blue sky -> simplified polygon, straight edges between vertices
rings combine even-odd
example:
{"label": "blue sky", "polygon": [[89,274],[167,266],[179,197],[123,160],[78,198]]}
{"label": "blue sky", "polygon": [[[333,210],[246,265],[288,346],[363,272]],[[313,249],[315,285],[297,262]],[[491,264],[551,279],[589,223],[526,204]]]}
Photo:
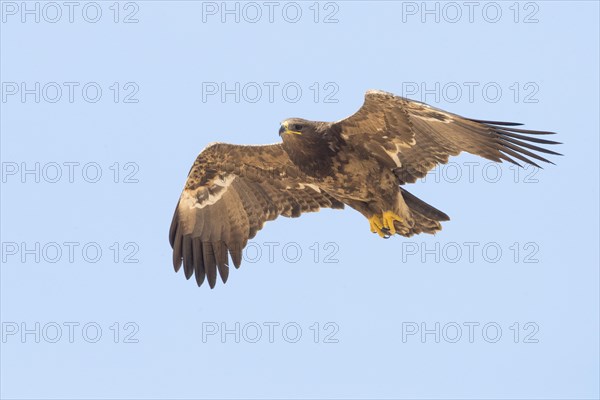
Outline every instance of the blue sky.
{"label": "blue sky", "polygon": [[[599,394],[598,331],[598,187],[599,32],[597,2],[477,2],[473,4],[423,2],[309,2],[241,3],[138,1],[61,4],[2,2],[1,51],[2,266],[1,271],[1,395],[5,398],[250,398],[262,397],[487,398],[597,398]],[[382,89],[473,118],[524,122],[527,128],[556,131],[563,157],[552,157],[557,166],[520,170],[463,154],[408,189],[452,217],[437,235],[383,240],[369,232],[367,220],[350,209],[317,213],[268,223],[244,253],[242,268],[231,272],[228,283],[209,290],[173,272],[167,235],[172,213],[193,159],[209,142],[274,143],[281,120],[291,116],[326,121],[341,119],[359,109],[366,89]]]}

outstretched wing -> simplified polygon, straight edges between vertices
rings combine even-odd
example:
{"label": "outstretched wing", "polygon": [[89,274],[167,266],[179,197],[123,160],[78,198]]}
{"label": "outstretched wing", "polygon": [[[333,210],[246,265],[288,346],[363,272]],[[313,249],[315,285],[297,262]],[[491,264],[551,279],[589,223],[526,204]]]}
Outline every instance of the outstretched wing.
{"label": "outstretched wing", "polygon": [[173,252],[174,269],[178,272],[183,262],[184,272],[187,280],[195,273],[197,285],[201,285],[206,277],[211,288],[216,284],[217,270],[224,283],[228,278],[229,253],[236,268],[240,266],[243,249],[249,239],[253,238],[266,221],[273,220],[279,216],[297,217],[304,212],[318,211],[320,207],[343,208],[343,204],[315,185],[307,182],[306,177],[291,162],[280,144],[260,146],[243,146],[218,143],[209,146],[200,153],[192,167],[174,214],[169,236]]}
{"label": "outstretched wing", "polygon": [[402,183],[412,183],[423,177],[438,164],[447,163],[450,156],[455,156],[464,151],[495,161],[505,160],[518,165],[518,160],[540,167],[532,159],[552,163],[535,152],[559,155],[561,154],[532,144],[560,144],[556,142],[536,137],[536,135],[547,135],[555,132],[537,131],[514,128],[521,124],[505,122],[488,121],[469,119],[441,110],[420,102],[414,101],[382,91],[367,91],[363,105],[354,115],[332,124],[332,128],[338,131],[345,140],[363,147],[376,157],[394,169]]}

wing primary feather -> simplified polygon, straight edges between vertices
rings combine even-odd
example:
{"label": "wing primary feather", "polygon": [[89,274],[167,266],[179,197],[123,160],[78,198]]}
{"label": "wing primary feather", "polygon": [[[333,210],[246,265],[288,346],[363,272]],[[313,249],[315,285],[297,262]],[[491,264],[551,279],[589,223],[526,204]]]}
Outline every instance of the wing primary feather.
{"label": "wing primary feather", "polygon": [[521,126],[524,124],[520,123],[512,122],[492,121],[484,120],[472,119],[468,119],[471,121],[479,123],[495,125],[508,126]]}
{"label": "wing primary feather", "polygon": [[216,262],[215,258],[214,251],[210,242],[202,242],[202,248],[204,264],[205,269],[208,282],[211,289],[215,287],[217,274],[216,266]]}
{"label": "wing primary feather", "polygon": [[533,161],[527,158],[521,154],[507,147],[503,147],[501,151],[510,155],[522,161],[535,166],[541,169],[543,169],[543,168]]}
{"label": "wing primary feather", "polygon": [[505,154],[504,153],[500,153],[500,158],[520,167],[523,168],[523,165],[516,161],[510,157],[509,157]]}
{"label": "wing primary feather", "polygon": [[523,148],[507,142],[506,141],[503,145],[525,155],[547,163],[554,164],[554,163],[538,155]]}
{"label": "wing primary feather", "polygon": [[242,251],[243,247],[241,242],[233,242],[229,250],[232,260],[236,269],[240,267],[242,259]]}
{"label": "wing primary feather", "polygon": [[490,127],[498,131],[507,131],[511,132],[524,133],[538,135],[549,135],[556,134],[556,132],[548,131],[529,130],[525,129],[510,128],[493,126],[494,125],[487,125]]}
{"label": "wing primary feather", "polygon": [[194,273],[196,282],[199,287],[201,286],[205,279],[205,274],[201,238],[194,238],[192,242],[193,253],[194,259]]}
{"label": "wing primary feather", "polygon": [[537,151],[548,154],[556,155],[560,155],[562,154],[537,146],[533,145],[529,143],[521,141],[517,139],[506,137],[500,136],[501,140],[505,142],[509,142],[519,146],[528,148]]}
{"label": "wing primary feather", "polygon": [[192,239],[189,235],[185,235],[183,238],[182,253],[183,251],[183,260],[184,272],[186,279],[190,279],[194,271],[194,264],[192,244]]}
{"label": "wing primary feather", "polygon": [[178,223],[177,212],[177,208],[176,208],[172,221],[169,232],[169,241],[172,248],[174,247],[174,245],[177,229],[179,224]]}
{"label": "wing primary feather", "polygon": [[497,130],[496,132],[502,136],[506,136],[518,139],[526,140],[532,142],[543,144],[562,144],[561,142],[546,140],[547,139],[542,139],[535,137],[528,136],[510,132],[501,130]]}
{"label": "wing primary feather", "polygon": [[212,246],[215,251],[215,257],[217,264],[219,274],[223,283],[227,281],[229,274],[228,260],[227,249],[224,242],[221,241],[219,242],[212,243]]}
{"label": "wing primary feather", "polygon": [[173,247],[173,264],[175,272],[177,272],[180,270],[182,263],[182,242],[183,240],[179,231],[179,230],[176,231]]}

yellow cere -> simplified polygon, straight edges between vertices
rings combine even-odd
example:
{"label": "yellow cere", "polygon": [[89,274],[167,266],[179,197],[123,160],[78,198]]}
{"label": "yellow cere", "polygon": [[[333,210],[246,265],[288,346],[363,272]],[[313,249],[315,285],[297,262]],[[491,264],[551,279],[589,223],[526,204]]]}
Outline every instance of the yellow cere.
{"label": "yellow cere", "polygon": [[295,131],[289,129],[289,124],[288,122],[284,122],[283,125],[285,129],[284,133],[293,134],[301,135],[301,132]]}

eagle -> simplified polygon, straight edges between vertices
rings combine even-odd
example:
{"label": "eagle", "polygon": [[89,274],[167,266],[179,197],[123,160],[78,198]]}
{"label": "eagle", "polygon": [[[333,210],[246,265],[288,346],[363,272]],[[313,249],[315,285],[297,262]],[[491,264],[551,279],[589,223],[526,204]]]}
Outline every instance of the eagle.
{"label": "eagle", "polygon": [[218,274],[225,284],[229,275],[230,258],[236,268],[240,267],[244,247],[266,223],[280,216],[293,218],[322,208],[343,209],[346,205],[362,214],[368,221],[371,232],[385,239],[396,234],[407,237],[422,233],[432,234],[442,229],[441,222],[450,220],[446,214],[408,192],[404,186],[424,177],[430,170],[464,151],[497,162],[505,161],[522,166],[521,162],[540,167],[535,161],[553,163],[537,153],[561,154],[533,144],[553,145],[561,143],[540,138],[555,132],[519,129],[519,123],[470,119],[412,100],[383,91],[369,90],[360,109],[351,116],[336,122],[320,122],[297,118],[286,119],[281,123],[279,132],[282,142],[268,145],[240,145],[221,143],[210,144],[199,154],[191,168],[174,213],[169,235],[175,272],[179,271],[182,265],[187,280],[194,275],[198,287],[207,279],[210,288],[214,288]]}

